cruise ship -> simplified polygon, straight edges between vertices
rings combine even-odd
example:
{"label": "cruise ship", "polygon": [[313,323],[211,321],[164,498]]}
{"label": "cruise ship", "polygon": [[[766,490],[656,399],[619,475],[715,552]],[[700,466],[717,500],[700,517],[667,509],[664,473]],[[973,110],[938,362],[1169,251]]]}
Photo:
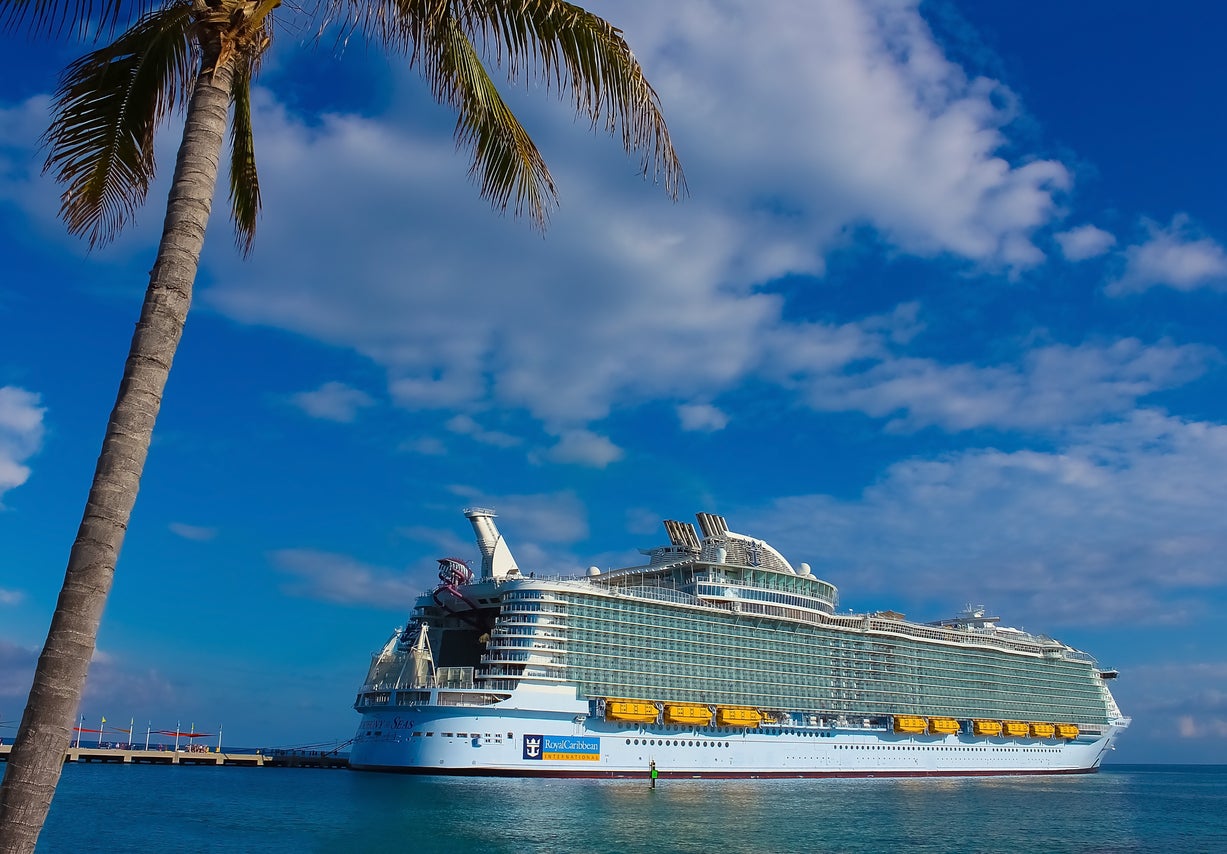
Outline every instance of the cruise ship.
{"label": "cruise ship", "polygon": [[955,618],[920,624],[897,612],[839,613],[836,587],[814,576],[807,562],[794,566],[767,542],[731,531],[723,516],[699,512],[697,524],[665,520],[668,544],[645,550],[641,565],[603,571],[594,566],[571,577],[551,577],[519,568],[489,509],[465,509],[476,536],[481,572],[460,558],[439,558],[439,584],[418,599],[407,625],[396,630],[373,658],[353,708],[362,716],[349,756],[355,769],[434,774],[570,777],[797,777],[1061,774],[1094,772],[1128,722],[1108,688],[1117,672],[1101,668],[1091,656],[1053,639],[1007,627],[975,606]]}

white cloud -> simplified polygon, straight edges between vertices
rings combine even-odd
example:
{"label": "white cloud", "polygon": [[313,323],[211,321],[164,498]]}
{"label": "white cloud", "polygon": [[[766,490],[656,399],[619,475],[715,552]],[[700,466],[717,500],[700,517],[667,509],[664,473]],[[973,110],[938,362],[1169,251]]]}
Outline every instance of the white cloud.
{"label": "white cloud", "polygon": [[0,387],[0,500],[7,491],[23,484],[29,478],[30,470],[24,462],[40,450],[43,438],[45,408],[40,405],[41,399],[39,395],[13,386]]}
{"label": "white cloud", "polygon": [[0,605],[14,605],[20,603],[24,598],[24,594],[20,591],[0,588]]}
{"label": "white cloud", "polygon": [[21,646],[0,638],[0,700],[12,703],[23,701],[27,698],[38,656],[38,650]]}
{"label": "white cloud", "polygon": [[313,391],[296,393],[291,399],[296,406],[313,417],[343,423],[349,423],[355,420],[360,409],[374,405],[374,400],[364,392],[339,382],[331,381]]}
{"label": "white cloud", "polygon": [[[544,241],[523,224],[492,215],[469,184],[446,122],[433,125],[416,77],[395,93],[396,112],[372,119],[334,114],[304,123],[260,92],[256,118],[267,208],[254,258],[240,265],[227,245],[209,244],[217,284],[201,289],[203,301],[244,322],[269,324],[360,351],[387,369],[392,400],[409,408],[486,406],[527,410],[556,435],[647,400],[711,400],[755,373],[779,371],[770,358],[783,349],[791,360],[829,359],[833,366],[882,342],[882,334],[869,328],[801,325],[785,318],[783,300],[761,288],[775,276],[823,273],[827,254],[867,228],[895,252],[955,258],[970,265],[1017,270],[1043,259],[1031,236],[1050,221],[1070,177],[1061,163],[1004,155],[1013,107],[1009,92],[993,81],[970,77],[945,57],[913,4],[850,1],[710,4],[687,0],[662,6],[644,1],[620,6],[618,18],[660,93],[693,190],[691,198],[677,206],[633,179],[616,142],[589,136],[555,102],[509,93],[544,151],[560,187],[563,207]],[[348,213],[344,218],[319,216],[319,198]]]}
{"label": "white cloud", "polygon": [[598,468],[605,468],[610,464],[619,460],[624,456],[624,451],[607,438],[587,430],[569,430],[562,434],[555,445],[546,452],[547,457],[556,462],[578,464]]}
{"label": "white cloud", "polygon": [[454,433],[467,436],[480,443],[505,448],[511,447],[521,444],[522,439],[507,433],[485,429],[474,419],[469,415],[459,414],[448,420],[446,426],[448,430]]}
{"label": "white cloud", "polygon": [[447,446],[436,437],[427,436],[408,439],[400,443],[398,447],[400,451],[419,454],[425,456],[442,456],[447,454]]}
{"label": "white cloud", "polygon": [[1154,222],[1144,223],[1149,238],[1143,243],[1130,246],[1124,250],[1125,269],[1121,277],[1108,285],[1107,294],[1115,296],[1141,292],[1153,287],[1164,286],[1181,291],[1189,291],[1204,287],[1223,289],[1227,284],[1227,254],[1218,242],[1208,237],[1198,235],[1187,216],[1176,215],[1167,229]]}
{"label": "white cloud", "polygon": [[421,587],[403,574],[379,567],[372,567],[347,556],[310,549],[285,549],[272,552],[271,557],[274,568],[291,578],[281,587],[284,592],[293,595],[346,605],[366,605],[375,607],[399,609],[407,602],[413,602]]}
{"label": "white cloud", "polygon": [[1220,557],[1227,552],[1227,533],[1219,517],[1227,499],[1227,426],[1178,419],[1154,411],[1139,411],[1118,422],[1072,429],[1051,451],[976,449],[895,464],[857,500],[843,501],[816,494],[784,498],[764,512],[730,516],[730,526],[765,538],[796,562],[807,560],[854,598],[845,604],[857,607],[935,607],[951,611],[969,600],[1009,609],[1005,620],[1040,631],[1068,625],[1187,623],[1208,617],[1207,592],[1227,590]]}
{"label": "white cloud", "polygon": [[178,536],[189,540],[202,542],[211,540],[215,538],[217,534],[216,528],[197,526],[177,522],[173,522],[168,525],[169,530]]}
{"label": "white cloud", "polygon": [[0,200],[15,202],[21,206],[26,224],[45,227],[45,235],[61,244],[80,244],[77,240],[65,238],[62,227],[57,227],[56,214],[60,193],[50,179],[38,176],[42,158],[37,156],[40,138],[46,129],[51,107],[50,95],[38,95],[16,105],[0,109],[0,161],[4,167],[0,172]]}
{"label": "white cloud", "polygon": [[[627,34],[651,69],[660,69],[662,98],[682,137],[706,133],[712,141],[699,152],[701,173],[721,171],[721,198],[733,210],[748,203],[782,214],[753,239],[766,237],[758,274],[777,275],[782,261],[811,258],[814,238],[830,240],[834,229],[852,223],[868,223],[905,251],[925,255],[948,253],[990,264],[1026,266],[1041,260],[1029,232],[1048,221],[1054,210],[1053,194],[1068,186],[1068,171],[1058,162],[1036,160],[1015,166],[998,154],[1006,139],[1001,129],[1014,117],[1011,94],[996,81],[969,77],[945,57],[913,3],[836,1],[822,3],[714,4],[699,2],[632,6],[623,12]],[[781,225],[793,248],[784,252],[781,237],[770,237]]]}
{"label": "white cloud", "polygon": [[1222,699],[1223,695],[1219,694],[1219,701],[1220,714],[1213,716],[1196,716],[1189,714],[1182,714],[1177,717],[1178,728],[1177,733],[1182,738],[1190,739],[1213,738],[1219,739],[1227,738],[1227,715],[1221,712],[1227,712],[1223,707]]}
{"label": "white cloud", "polygon": [[[161,704],[172,706],[177,698],[173,684],[156,669],[148,668],[139,669],[118,657],[95,649],[84,691],[84,699],[90,708],[104,713],[113,709],[146,710]],[[0,702],[15,704],[24,702],[28,696],[39,654],[37,648],[26,648],[0,638]],[[126,725],[126,721],[117,719],[108,722],[108,728]]]}
{"label": "white cloud", "polygon": [[[1227,734],[1227,662],[1190,660],[1183,658],[1129,667],[1115,692],[1123,708],[1135,718],[1136,736],[1161,741],[1174,734],[1182,740],[1223,739]],[[1168,727],[1169,722],[1176,724],[1173,734]],[[1131,729],[1130,738],[1135,737],[1135,731]]]}
{"label": "white cloud", "polygon": [[683,431],[718,431],[724,429],[729,421],[728,415],[716,407],[709,404],[686,404],[676,407]]}
{"label": "white cloud", "polygon": [[[132,713],[138,709],[145,710],[160,706],[172,706],[181,699],[181,689],[168,677],[155,668],[138,666],[120,657],[98,650],[92,659],[82,704],[104,713],[108,710],[125,709]],[[120,717],[108,721],[108,730],[127,724]],[[120,739],[122,734],[108,733],[107,739]]]}
{"label": "white cloud", "polygon": [[1093,225],[1087,224],[1054,235],[1065,258],[1071,261],[1079,261],[1099,256],[1107,252],[1117,242],[1114,235]]}
{"label": "white cloud", "polygon": [[1132,338],[1105,345],[1051,345],[1026,352],[1019,365],[944,365],[928,359],[885,358],[865,370],[846,374],[821,372],[804,381],[808,403],[822,411],[860,411],[876,418],[891,418],[890,429],[909,430],[934,425],[953,432],[981,427],[1044,429],[1127,411],[1149,393],[1180,385],[1199,375],[1218,355],[1208,347],[1162,343],[1148,346]]}

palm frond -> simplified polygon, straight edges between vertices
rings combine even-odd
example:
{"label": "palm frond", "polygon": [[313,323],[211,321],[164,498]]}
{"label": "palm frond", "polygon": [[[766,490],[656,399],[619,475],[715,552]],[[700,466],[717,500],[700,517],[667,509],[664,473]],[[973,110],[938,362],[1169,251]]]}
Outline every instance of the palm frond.
{"label": "palm frond", "polygon": [[620,129],[625,150],[642,152],[642,174],[661,182],[674,199],[685,193],[685,179],[665,122],[658,97],[620,31],[604,19],[576,5],[558,0],[459,0],[461,22],[467,31],[479,33],[485,46],[500,58],[505,51],[508,76],[514,81],[520,74],[530,74],[545,84],[571,93],[576,113],[589,118],[595,130],[603,125],[606,132],[615,133]]}
{"label": "palm frond", "polygon": [[231,126],[231,160],[229,174],[229,195],[237,245],[244,256],[250,253],[255,235],[256,222],[261,206],[261,196],[256,166],[251,114],[250,89],[259,55],[254,55],[237,65],[231,81],[231,99],[233,114]]}
{"label": "palm frond", "polygon": [[121,21],[137,19],[153,5],[147,0],[103,0],[96,4],[91,0],[0,0],[0,32],[26,31],[35,36],[52,35],[59,36],[71,31],[81,38],[87,38],[92,33],[98,36],[108,35],[117,29]]}
{"label": "palm frond", "polygon": [[419,47],[424,52],[423,69],[437,99],[454,107],[458,113],[455,135],[458,146],[472,149],[469,175],[478,178],[480,195],[505,212],[514,197],[514,212],[518,217],[527,211],[534,223],[543,231],[548,222],[549,210],[558,199],[554,182],[538,149],[501,97],[472,44],[455,19],[444,19],[437,36]]}
{"label": "palm frond", "polygon": [[419,68],[437,99],[459,111],[457,142],[475,147],[471,174],[481,173],[483,195],[504,209],[514,194],[517,213],[529,208],[538,224],[543,226],[547,201],[557,196],[539,152],[499,95],[482,63],[483,54],[504,68],[511,82],[526,74],[561,92],[571,92],[576,113],[589,119],[593,127],[619,134],[627,152],[642,152],[642,175],[661,181],[673,199],[685,194],[685,179],[654,91],[618,28],[580,7],[558,0],[329,0],[336,17],[347,16],[352,27],[409,56],[410,65]]}
{"label": "palm frond", "polygon": [[60,213],[72,234],[88,235],[91,248],[116,237],[143,201],[155,173],[154,134],[161,122],[190,92],[197,62],[191,33],[193,10],[191,4],[183,1],[148,14],[110,44],[78,59],[66,69],[54,99],[52,124],[43,138],[50,150],[43,172],[54,171],[57,182],[68,185],[61,197]]}
{"label": "palm frond", "polygon": [[326,0],[326,20],[339,22],[343,31],[342,37],[347,38],[350,31],[356,30],[384,44],[394,51],[413,54],[415,49],[426,44],[439,32],[443,22],[452,17],[451,0]]}

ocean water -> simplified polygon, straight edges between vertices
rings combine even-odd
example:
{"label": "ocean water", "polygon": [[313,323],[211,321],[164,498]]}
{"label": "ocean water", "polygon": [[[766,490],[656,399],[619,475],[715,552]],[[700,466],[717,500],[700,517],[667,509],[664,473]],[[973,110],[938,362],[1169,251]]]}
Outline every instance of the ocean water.
{"label": "ocean water", "polygon": [[410,852],[414,854],[526,852],[616,854],[823,852],[1104,852],[1227,852],[1227,766],[1109,766],[1098,774],[1060,777],[728,781],[661,780],[653,791],[646,781],[438,778],[313,769],[83,765],[67,765],[39,846],[39,852]]}

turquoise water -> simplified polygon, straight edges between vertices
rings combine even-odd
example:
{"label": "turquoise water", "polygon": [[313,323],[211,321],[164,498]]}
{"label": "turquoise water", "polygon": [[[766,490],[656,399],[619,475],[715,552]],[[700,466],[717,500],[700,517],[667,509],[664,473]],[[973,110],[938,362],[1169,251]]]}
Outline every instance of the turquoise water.
{"label": "turquoise water", "polygon": [[645,781],[432,778],[312,769],[68,765],[38,849],[47,852],[407,852],[558,852],[696,852],[994,852],[1227,852],[1227,766],[1111,766],[1099,774],[1068,777],[729,781],[661,780],[653,791]]}

